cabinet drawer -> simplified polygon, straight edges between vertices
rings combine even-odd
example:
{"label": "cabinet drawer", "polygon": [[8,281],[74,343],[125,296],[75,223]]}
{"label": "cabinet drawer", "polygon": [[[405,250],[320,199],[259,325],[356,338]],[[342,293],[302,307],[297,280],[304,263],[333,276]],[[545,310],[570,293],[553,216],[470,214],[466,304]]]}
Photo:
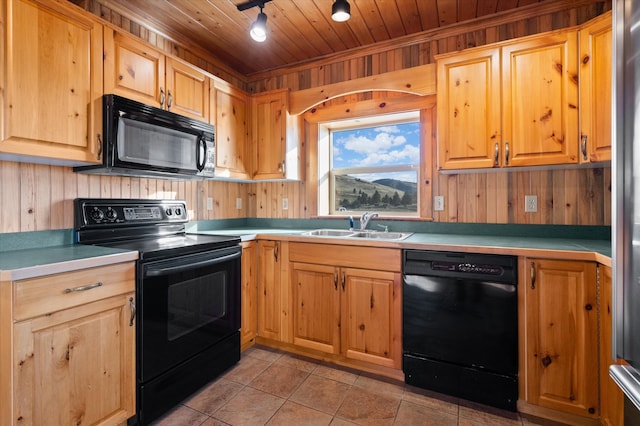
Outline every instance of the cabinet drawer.
{"label": "cabinet drawer", "polygon": [[18,321],[92,302],[98,300],[132,291],[135,289],[135,262],[127,262],[106,266],[86,269],[70,272],[23,280],[14,282],[14,320]]}

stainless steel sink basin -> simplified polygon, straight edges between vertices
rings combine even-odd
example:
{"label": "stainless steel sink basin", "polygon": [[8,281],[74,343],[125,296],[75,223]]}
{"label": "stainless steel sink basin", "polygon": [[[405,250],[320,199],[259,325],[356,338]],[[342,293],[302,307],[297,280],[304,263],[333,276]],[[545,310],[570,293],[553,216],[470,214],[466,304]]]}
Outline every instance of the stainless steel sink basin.
{"label": "stainless steel sink basin", "polygon": [[335,229],[318,229],[310,231],[305,232],[301,235],[310,236],[314,236],[335,237],[348,237],[354,235],[355,231]]}
{"label": "stainless steel sink basin", "polygon": [[372,239],[394,241],[399,241],[407,238],[414,233],[393,232],[373,231],[365,231],[334,229],[317,229],[302,233],[302,235],[307,236],[323,237],[344,238],[350,239],[354,238],[363,239]]}
{"label": "stainless steel sink basin", "polygon": [[369,232],[360,232],[355,234],[350,237],[355,238],[365,238],[369,239],[392,240],[402,240],[409,237],[412,233],[391,232],[375,231],[371,231]]}

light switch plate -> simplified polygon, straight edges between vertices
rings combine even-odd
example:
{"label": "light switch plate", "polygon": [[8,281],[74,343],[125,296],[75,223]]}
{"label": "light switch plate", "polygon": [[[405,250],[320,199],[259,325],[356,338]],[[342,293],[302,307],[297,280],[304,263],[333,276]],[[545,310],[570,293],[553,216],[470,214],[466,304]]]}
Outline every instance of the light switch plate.
{"label": "light switch plate", "polygon": [[211,197],[207,197],[206,200],[206,209],[209,210],[213,210],[213,199]]}
{"label": "light switch plate", "polygon": [[434,196],[434,211],[444,211],[444,196]]}
{"label": "light switch plate", "polygon": [[282,209],[284,210],[288,210],[289,205],[288,202],[288,198],[283,198],[282,201]]}
{"label": "light switch plate", "polygon": [[237,210],[241,210],[242,208],[242,198],[236,198],[236,208]]}

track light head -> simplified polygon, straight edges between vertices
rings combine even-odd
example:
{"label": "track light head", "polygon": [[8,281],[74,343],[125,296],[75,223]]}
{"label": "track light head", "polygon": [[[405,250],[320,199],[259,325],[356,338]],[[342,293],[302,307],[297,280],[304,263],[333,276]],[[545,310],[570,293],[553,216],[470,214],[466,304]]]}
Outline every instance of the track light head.
{"label": "track light head", "polygon": [[253,40],[259,42],[264,42],[267,37],[267,30],[266,26],[267,16],[263,11],[261,6],[260,12],[257,17],[256,21],[251,25],[250,30],[250,35]]}
{"label": "track light head", "polygon": [[335,0],[335,1],[332,7],[332,19],[337,22],[342,22],[347,21],[350,17],[350,6],[347,0]]}

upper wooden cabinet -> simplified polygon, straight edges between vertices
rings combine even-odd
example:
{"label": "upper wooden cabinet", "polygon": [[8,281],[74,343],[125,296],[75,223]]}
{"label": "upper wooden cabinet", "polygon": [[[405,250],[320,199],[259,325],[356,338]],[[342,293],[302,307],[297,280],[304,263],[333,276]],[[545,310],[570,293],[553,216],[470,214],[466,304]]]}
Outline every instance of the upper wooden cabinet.
{"label": "upper wooden cabinet", "polygon": [[3,25],[0,53],[0,85],[3,89],[0,93],[0,106],[3,118],[0,122],[0,159],[25,160],[44,163],[67,164],[79,164],[99,161],[100,140],[102,131],[101,120],[103,26],[98,21],[74,6],[51,0],[32,1],[26,0],[7,0],[0,3]]}
{"label": "upper wooden cabinet", "polygon": [[448,54],[438,58],[438,168],[445,169],[527,166],[578,163],[578,108],[577,31],[559,31],[529,37],[497,46],[484,47],[454,54]]}
{"label": "upper wooden cabinet", "polygon": [[105,28],[104,39],[104,93],[113,93],[152,106],[158,107],[199,120],[209,121],[209,76],[196,67],[178,59],[167,56],[139,39],[111,28]]}
{"label": "upper wooden cabinet", "polygon": [[500,87],[500,48],[488,48],[486,49],[474,49],[453,55],[449,55],[439,58],[437,64],[437,109],[438,131],[438,164],[441,169],[487,168],[500,165],[499,155],[502,146],[501,133]]}
{"label": "upper wooden cabinet", "polygon": [[216,140],[216,166],[215,173],[217,177],[241,179],[250,179],[250,171],[251,167],[248,143],[249,139],[249,121],[250,99],[247,93],[221,80],[214,79],[211,84],[211,110],[212,122],[215,126]]}
{"label": "upper wooden cabinet", "polygon": [[599,417],[598,362],[598,330],[599,312],[596,264],[589,262],[536,259],[524,259],[523,271],[526,278],[523,287],[525,301],[521,319],[525,319],[523,345],[525,371],[521,373],[521,380],[525,381],[526,396],[520,396],[529,403],[543,407],[581,416],[595,418]]}
{"label": "upper wooden cabinet", "polygon": [[301,153],[300,142],[301,116],[291,116],[288,112],[288,89],[284,89],[256,94],[251,97],[251,135],[253,158],[253,170],[252,177],[257,180],[282,179],[298,180],[302,178],[300,157]]}
{"label": "upper wooden cabinet", "polygon": [[588,23],[580,29],[580,54],[579,58],[580,70],[580,162],[595,162],[611,160],[611,119],[612,97],[612,24],[611,11]]}

